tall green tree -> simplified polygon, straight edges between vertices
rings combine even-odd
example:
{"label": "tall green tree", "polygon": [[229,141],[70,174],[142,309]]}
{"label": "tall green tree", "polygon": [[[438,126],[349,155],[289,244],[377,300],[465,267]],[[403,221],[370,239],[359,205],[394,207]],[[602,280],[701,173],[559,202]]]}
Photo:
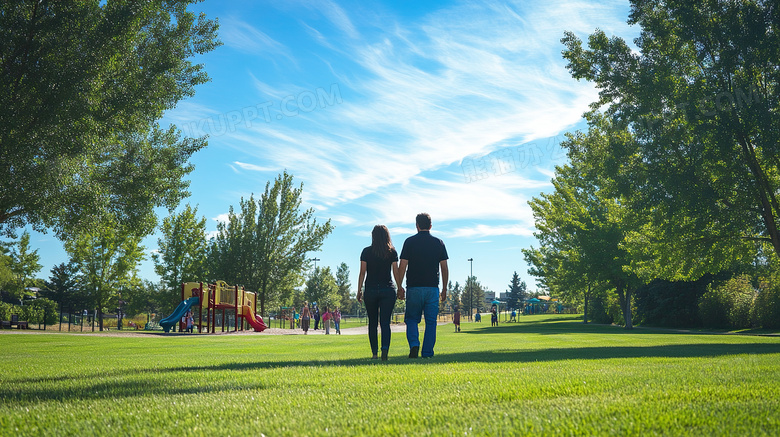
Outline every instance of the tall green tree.
{"label": "tall green tree", "polygon": [[[622,39],[598,31],[588,37],[587,47],[572,33],[566,33],[564,54],[573,77],[593,82],[601,92],[589,119],[590,129],[608,128],[631,133],[631,141],[611,142],[608,155],[587,150],[605,178],[614,180],[631,206],[645,211],[651,220],[626,241],[638,273],[646,280],[654,276],[672,280],[693,280],[708,272],[716,273],[736,257],[748,256],[749,243],[765,243],[780,255],[780,201],[780,114],[776,97],[780,80],[780,24],[775,1],[700,1],[632,0],[628,23],[642,28],[633,48]],[[604,108],[604,114],[596,114],[597,108]]]}
{"label": "tall green tree", "polygon": [[487,308],[485,301],[485,289],[474,275],[467,278],[467,279],[463,288],[463,292],[461,299],[464,308],[468,309],[468,313],[469,315],[473,314],[473,311],[481,312]]}
{"label": "tall green tree", "polygon": [[520,308],[521,303],[525,298],[527,287],[525,282],[520,280],[520,277],[515,270],[511,279],[507,293],[507,304],[508,308],[513,309]]}
{"label": "tall green tree", "polygon": [[12,295],[16,300],[32,294],[27,288],[32,285],[35,280],[35,276],[43,266],[39,263],[40,257],[37,249],[31,251],[30,242],[30,234],[25,231],[17,242],[11,246],[10,255],[10,270],[13,276],[12,286],[10,287]]}
{"label": "tall green tree", "polygon": [[59,305],[60,314],[67,310],[69,312],[75,309],[80,310],[85,308],[83,301],[80,300],[79,286],[76,266],[72,263],[61,263],[52,267],[49,278],[45,285],[41,294],[45,297],[50,299]]}
{"label": "tall green tree", "polygon": [[321,311],[324,311],[326,307],[332,309],[341,302],[341,296],[338,288],[336,279],[333,275],[329,267],[316,267],[305,283],[304,296],[309,303],[316,302]]}
{"label": "tall green tree", "polygon": [[0,231],[8,234],[28,224],[39,230],[51,228],[63,239],[74,233],[92,231],[95,226],[110,220],[146,235],[155,227],[154,207],[175,207],[186,194],[188,183],[182,179],[193,168],[186,162],[193,153],[206,145],[203,139],[182,138],[176,127],[161,129],[156,122],[182,99],[193,94],[195,86],[209,80],[201,64],[193,64],[189,59],[214,49],[219,44],[216,33],[219,24],[186,10],[193,0],[135,1],[65,1],[43,0],[2,2],[0,6],[0,94],[0,134]]}
{"label": "tall green tree", "polygon": [[[4,297],[5,293],[4,291],[13,280],[13,274],[10,267],[11,266],[10,247],[12,243],[8,242],[0,242],[0,297]],[[4,299],[0,299],[1,302]]]}
{"label": "tall green tree", "polygon": [[336,273],[336,282],[339,294],[341,296],[340,301],[336,305],[343,309],[351,308],[352,298],[352,293],[351,284],[349,278],[349,268],[346,263],[342,262],[339,266]]}
{"label": "tall green tree", "polygon": [[227,222],[218,224],[218,235],[213,239],[209,254],[212,275],[229,283],[243,284],[249,290],[257,290],[261,313],[265,311],[266,306],[288,300],[294,288],[303,284],[303,270],[308,266],[307,253],[318,251],[333,228],[329,220],[321,224],[314,218],[314,209],[301,210],[303,185],[295,187],[292,175],[285,172],[277,176],[273,183],[267,182],[264,193],[256,200],[253,194],[248,200],[240,199],[240,214],[230,208]]}
{"label": "tall green tree", "polygon": [[[524,251],[527,261],[535,267],[528,272],[534,275],[545,275],[544,282],[550,290],[566,294],[577,290],[583,294],[588,281],[602,281],[617,293],[627,329],[632,329],[631,291],[640,281],[629,269],[630,257],[623,245],[627,233],[636,227],[639,215],[631,214],[619,199],[610,195],[608,190],[600,188],[585,164],[577,160],[577,156],[571,153],[572,165],[556,167],[556,176],[552,182],[555,189],[552,193],[542,194],[528,202],[532,209],[537,230],[534,234],[541,244],[540,250],[531,249]],[[578,138],[573,137],[563,144],[571,148],[578,144]]]}
{"label": "tall green tree", "polygon": [[77,237],[65,241],[65,249],[69,254],[77,267],[81,278],[80,282],[91,303],[98,312],[99,329],[103,331],[103,313],[109,308],[114,306],[116,297],[118,292],[136,282],[138,265],[144,257],[143,248],[140,237],[122,229],[112,229],[104,226],[93,234],[81,234]]}
{"label": "tall green tree", "polygon": [[155,282],[145,280],[134,282],[123,290],[122,296],[124,301],[126,301],[125,312],[129,315],[146,314],[149,316],[154,313],[162,313],[169,314],[174,308],[170,302],[170,291],[164,282]]}
{"label": "tall green tree", "polygon": [[461,311],[464,309],[461,300],[462,295],[463,291],[459,283],[456,281],[454,285],[450,279],[447,289],[448,291],[446,303],[452,311],[457,307]]}
{"label": "tall green tree", "polygon": [[207,282],[209,278],[206,265],[209,244],[206,233],[206,217],[197,218],[197,207],[193,208],[188,203],[184,209],[165,218],[161,227],[161,236],[158,240],[158,252],[152,255],[155,271],[161,278],[166,287],[171,303],[175,305],[180,298],[180,287],[183,282]]}

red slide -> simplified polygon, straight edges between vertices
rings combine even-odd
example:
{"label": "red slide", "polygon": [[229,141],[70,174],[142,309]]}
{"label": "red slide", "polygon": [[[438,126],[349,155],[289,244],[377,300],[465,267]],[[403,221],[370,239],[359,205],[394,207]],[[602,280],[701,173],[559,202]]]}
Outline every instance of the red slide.
{"label": "red slide", "polygon": [[245,305],[242,308],[242,313],[245,317],[248,323],[254,328],[256,332],[261,332],[267,328],[261,317],[255,315],[253,310],[249,306]]}

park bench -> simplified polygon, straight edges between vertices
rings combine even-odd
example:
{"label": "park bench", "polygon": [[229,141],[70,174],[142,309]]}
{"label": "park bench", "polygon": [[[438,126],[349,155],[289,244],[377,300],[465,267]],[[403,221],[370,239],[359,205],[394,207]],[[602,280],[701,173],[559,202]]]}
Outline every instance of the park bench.
{"label": "park bench", "polygon": [[27,329],[29,328],[28,323],[27,321],[19,321],[18,318],[18,314],[12,314],[11,316],[11,320],[9,323],[10,327],[14,327],[12,326],[16,325],[18,329]]}

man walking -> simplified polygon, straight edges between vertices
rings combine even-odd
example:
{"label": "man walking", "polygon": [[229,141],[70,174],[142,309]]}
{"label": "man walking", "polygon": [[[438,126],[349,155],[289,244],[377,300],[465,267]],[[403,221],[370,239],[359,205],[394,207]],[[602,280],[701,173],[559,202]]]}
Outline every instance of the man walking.
{"label": "man walking", "polygon": [[[421,354],[424,359],[434,356],[434,347],[436,339],[437,319],[439,307],[439,298],[442,302],[446,300],[446,288],[448,281],[447,251],[442,240],[429,234],[432,226],[430,214],[425,213],[417,214],[416,221],[417,234],[406,239],[400,255],[399,270],[401,280],[406,274],[406,306],[405,319],[407,340],[410,347],[409,358],[417,358],[420,351],[420,346],[418,326],[423,315],[425,320],[425,328]],[[439,293],[439,271],[441,271],[442,286],[441,293]],[[404,299],[403,292],[399,290],[398,299]]]}

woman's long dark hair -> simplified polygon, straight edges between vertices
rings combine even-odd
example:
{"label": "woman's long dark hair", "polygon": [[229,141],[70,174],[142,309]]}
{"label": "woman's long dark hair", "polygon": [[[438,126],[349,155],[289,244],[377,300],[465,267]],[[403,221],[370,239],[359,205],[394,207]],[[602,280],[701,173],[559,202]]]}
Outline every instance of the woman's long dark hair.
{"label": "woman's long dark hair", "polygon": [[373,254],[380,259],[389,259],[393,257],[392,253],[395,249],[392,243],[388,228],[384,225],[376,225],[372,231],[372,243],[371,245]]}

